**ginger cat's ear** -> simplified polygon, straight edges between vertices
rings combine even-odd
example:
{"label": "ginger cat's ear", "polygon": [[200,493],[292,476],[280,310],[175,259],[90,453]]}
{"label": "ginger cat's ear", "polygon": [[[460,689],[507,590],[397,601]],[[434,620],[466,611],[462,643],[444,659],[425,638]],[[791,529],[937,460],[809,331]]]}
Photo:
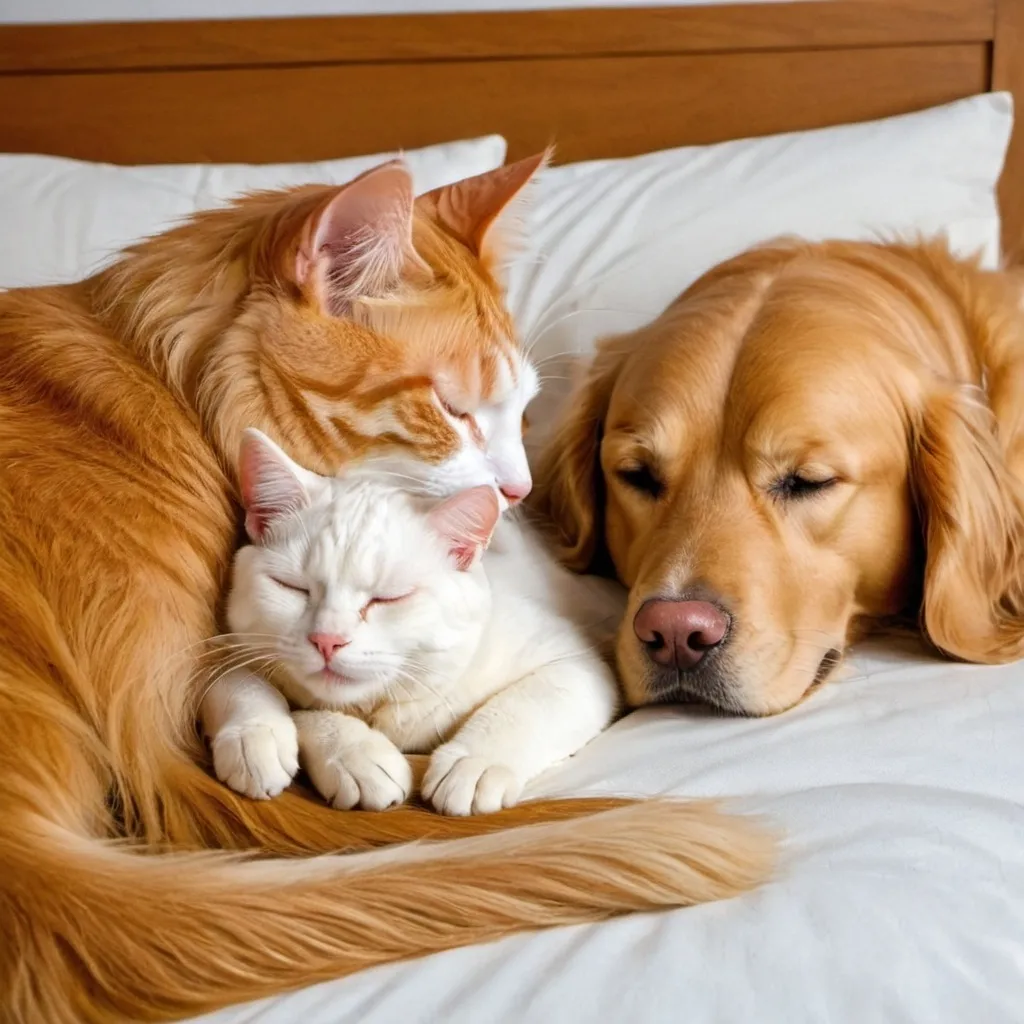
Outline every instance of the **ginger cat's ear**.
{"label": "ginger cat's ear", "polygon": [[429,520],[434,530],[448,543],[450,553],[455,560],[458,570],[464,571],[469,569],[489,542],[500,515],[500,508],[496,492],[491,486],[482,485],[464,491],[449,498],[430,511]]}
{"label": "ginger cat's ear", "polygon": [[412,245],[413,188],[411,175],[403,162],[395,160],[370,170],[338,190],[328,203],[309,219],[303,229],[295,262],[296,282],[315,298],[323,312],[333,316],[344,315],[356,299],[379,298],[394,290],[410,267],[426,269]]}
{"label": "ginger cat's ear", "polygon": [[239,462],[239,476],[243,507],[246,513],[244,526],[249,537],[255,544],[262,540],[270,523],[276,518],[308,506],[313,492],[322,479],[293,462],[284,451],[259,430],[249,428],[244,431]]}
{"label": "ginger cat's ear", "polygon": [[528,186],[542,167],[548,163],[552,154],[551,149],[528,158],[429,192],[416,201],[432,206],[438,220],[486,265],[492,266],[500,262],[506,250],[516,243],[516,208]]}

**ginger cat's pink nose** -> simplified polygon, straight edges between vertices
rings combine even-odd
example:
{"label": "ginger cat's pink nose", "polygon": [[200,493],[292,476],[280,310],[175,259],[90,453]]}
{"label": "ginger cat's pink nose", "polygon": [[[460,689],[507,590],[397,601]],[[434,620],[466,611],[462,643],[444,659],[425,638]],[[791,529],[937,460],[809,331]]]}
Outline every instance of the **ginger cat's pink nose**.
{"label": "ginger cat's pink nose", "polygon": [[322,654],[325,664],[328,664],[335,653],[349,644],[350,640],[339,635],[318,632],[309,634],[307,639]]}
{"label": "ginger cat's pink nose", "polygon": [[510,505],[514,505],[527,497],[532,489],[532,481],[528,479],[524,481],[517,481],[504,484],[500,488],[500,492],[508,501]]}

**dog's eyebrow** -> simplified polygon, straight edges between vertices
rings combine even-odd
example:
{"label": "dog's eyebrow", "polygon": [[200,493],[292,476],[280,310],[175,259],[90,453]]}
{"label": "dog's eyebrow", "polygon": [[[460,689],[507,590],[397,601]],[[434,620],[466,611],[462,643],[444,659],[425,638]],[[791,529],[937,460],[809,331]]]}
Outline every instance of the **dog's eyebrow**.
{"label": "dog's eyebrow", "polygon": [[634,409],[630,417],[621,412],[616,420],[608,422],[601,443],[608,443],[615,458],[628,459],[646,463],[651,469],[665,468],[665,459],[672,460],[683,442],[683,435],[678,424],[671,419],[667,421],[657,414],[649,415]]}
{"label": "dog's eyebrow", "polygon": [[655,473],[660,472],[662,460],[652,444],[645,438],[627,435],[614,449],[615,458],[619,460],[630,461],[647,466]]}

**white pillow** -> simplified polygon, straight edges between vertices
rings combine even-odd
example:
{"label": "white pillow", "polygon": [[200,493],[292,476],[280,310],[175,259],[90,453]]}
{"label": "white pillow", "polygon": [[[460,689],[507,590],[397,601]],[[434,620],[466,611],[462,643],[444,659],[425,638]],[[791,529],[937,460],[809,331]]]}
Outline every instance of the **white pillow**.
{"label": "white pillow", "polygon": [[[379,154],[311,163],[259,165],[225,164],[118,166],[37,155],[0,155],[0,288],[76,281],[94,271],[125,245],[165,229],[198,210],[215,206],[242,192],[312,182],[343,183],[397,154]],[[502,136],[494,135],[471,140],[457,141],[402,153],[411,168],[417,193],[501,166],[507,146]]]}
{"label": "white pillow", "polygon": [[546,386],[531,411],[530,448],[535,451],[571,384],[568,379],[601,336],[634,328],[653,318],[707,268],[753,245],[783,234],[861,239],[945,232],[958,253],[982,252],[989,265],[998,261],[999,221],[995,192],[1012,126],[1012,102],[1009,93],[986,94],[916,113],[860,124],[658,152],[630,159],[579,163],[545,170],[532,196],[526,254],[510,271],[510,302],[522,332],[534,345]]}

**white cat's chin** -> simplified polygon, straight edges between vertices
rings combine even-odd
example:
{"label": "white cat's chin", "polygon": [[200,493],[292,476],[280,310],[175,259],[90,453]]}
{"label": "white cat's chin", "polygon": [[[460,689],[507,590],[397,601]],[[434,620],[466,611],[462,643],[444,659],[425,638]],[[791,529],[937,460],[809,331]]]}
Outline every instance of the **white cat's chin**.
{"label": "white cat's chin", "polygon": [[356,677],[329,669],[322,669],[314,673],[307,673],[302,676],[302,685],[317,701],[339,707],[364,704],[381,696],[387,691],[389,680],[375,676],[370,679]]}

